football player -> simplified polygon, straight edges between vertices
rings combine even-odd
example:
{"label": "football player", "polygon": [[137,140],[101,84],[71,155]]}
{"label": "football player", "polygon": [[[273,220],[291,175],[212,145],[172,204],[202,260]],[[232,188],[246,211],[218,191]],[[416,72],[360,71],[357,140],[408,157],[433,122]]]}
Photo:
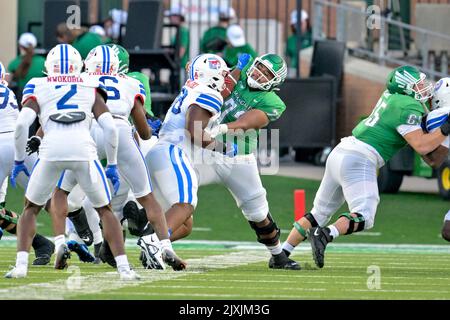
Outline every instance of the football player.
{"label": "football player", "polygon": [[[2,126],[0,130],[0,182],[2,186],[0,193],[0,228],[12,234],[16,235],[17,214],[5,208],[6,204],[7,179],[14,164],[14,131],[19,113],[17,101],[14,92],[8,88],[8,84],[6,80],[6,70],[0,61],[0,118],[2,121]],[[54,250],[54,246],[52,242],[41,235],[37,234],[33,239],[32,246],[35,251],[36,258],[33,262],[33,265],[45,265],[49,263]],[[31,169],[33,164],[37,159],[35,155],[25,157],[25,165]],[[21,175],[18,181],[22,188],[26,188],[28,181],[28,177]]]}
{"label": "football player", "polygon": [[[401,148],[408,144],[427,161],[434,159],[433,165],[438,165],[440,161],[435,155],[441,153],[440,146],[450,132],[450,120],[446,119],[433,133],[423,132],[421,125],[422,117],[428,113],[426,104],[432,95],[433,84],[417,68],[410,66],[401,66],[390,72],[385,89],[369,117],[361,121],[353,130],[351,136],[342,139],[328,157],[324,176],[315,197],[312,210],[296,222],[282,248],[289,254],[301,242],[308,238],[311,244],[314,261],[319,268],[324,267],[324,257],[326,246],[340,235],[346,235],[372,228],[379,200],[377,181],[377,170],[381,167]],[[340,214],[335,223],[326,226],[333,215],[346,201],[351,211]]]}
{"label": "football player", "polygon": [[[109,206],[111,194],[107,181],[108,178],[117,189],[119,182],[117,167],[117,157],[118,135],[113,119],[105,103],[106,94],[98,84],[80,76],[82,65],[81,57],[78,51],[69,44],[61,44],[56,46],[48,53],[45,64],[47,78],[32,78],[25,86],[22,103],[23,107],[19,115],[14,133],[15,141],[15,161],[11,176],[13,186],[19,174],[29,175],[30,179],[25,195],[25,207],[19,223],[16,266],[5,275],[6,278],[22,278],[27,276],[28,254],[32,239],[35,233],[37,214],[50,197],[56,184],[60,184],[66,170],[71,170],[84,192],[91,201],[99,214],[103,224],[105,237],[108,241],[117,262],[117,269],[122,280],[135,280],[140,278],[130,267],[125,251],[119,222],[113,214]],[[52,205],[52,217],[56,250],[55,269],[64,269],[67,265],[67,259],[70,255],[65,240],[64,231],[67,212],[60,212]],[[30,173],[24,164],[29,125],[38,117],[45,134],[40,147],[39,157]],[[93,117],[105,132],[105,143],[108,165],[105,172],[98,160],[95,144],[90,134],[90,129]]]}
{"label": "football player", "polygon": [[[238,145],[238,154],[234,159],[224,158],[220,159],[207,150],[203,150],[203,163],[196,164],[195,168],[199,175],[200,185],[218,182],[224,184],[236,200],[237,205],[257,235],[257,241],[265,245],[272,255],[269,264],[269,268],[299,270],[300,266],[294,261],[288,258],[282,250],[279,238],[281,232],[269,211],[265,188],[262,184],[258,171],[257,162],[254,153],[257,149],[259,130],[280,117],[286,108],[284,103],[275,92],[284,81],[287,73],[286,63],[281,57],[275,54],[264,54],[251,62],[249,55],[240,55],[238,64],[230,76],[235,84],[234,89],[227,88],[223,95],[228,96],[225,100],[219,118],[210,124],[208,131],[218,139],[225,141],[231,140]],[[190,217],[183,226],[173,234],[174,239],[186,236],[192,228],[192,220]],[[205,158],[215,158],[215,160],[205,160]]]}
{"label": "football player", "polygon": [[[159,139],[156,145],[146,154],[146,161],[153,178],[155,193],[166,212],[167,223],[171,231],[179,228],[187,218],[191,216],[197,204],[197,194],[198,184],[197,177],[192,164],[192,149],[209,147],[215,151],[231,156],[235,156],[236,146],[229,144],[224,144],[212,139],[204,131],[210,120],[219,117],[223,99],[220,93],[224,86],[224,79],[228,72],[227,64],[219,56],[212,54],[203,54],[198,56],[193,60],[189,74],[189,78],[168,111],[159,134]],[[154,263],[155,247],[156,240],[150,234],[140,238],[138,242],[142,248],[144,258],[143,263],[145,267],[152,267],[145,263]]]}

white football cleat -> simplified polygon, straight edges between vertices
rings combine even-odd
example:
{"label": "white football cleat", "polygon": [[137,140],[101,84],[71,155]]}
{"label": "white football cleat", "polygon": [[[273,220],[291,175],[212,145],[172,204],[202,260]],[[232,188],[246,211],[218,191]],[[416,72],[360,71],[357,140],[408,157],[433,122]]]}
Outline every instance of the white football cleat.
{"label": "white football cleat", "polygon": [[27,274],[27,267],[25,266],[23,267],[15,267],[11,270],[6,273],[4,277],[7,278],[25,278]]}
{"label": "white football cleat", "polygon": [[144,268],[149,269],[158,269],[162,270],[166,268],[164,262],[162,255],[162,251],[161,244],[156,234],[152,232],[152,234],[139,238],[137,243],[141,248],[141,254],[140,259]]}
{"label": "white football cleat", "polygon": [[127,271],[119,272],[120,278],[121,280],[126,281],[131,281],[140,280],[141,278],[134,270],[131,270]]}

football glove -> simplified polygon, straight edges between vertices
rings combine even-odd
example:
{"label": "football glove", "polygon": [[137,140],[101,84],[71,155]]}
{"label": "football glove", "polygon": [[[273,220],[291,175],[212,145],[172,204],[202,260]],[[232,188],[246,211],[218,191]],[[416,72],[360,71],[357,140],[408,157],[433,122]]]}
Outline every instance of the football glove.
{"label": "football glove", "polygon": [[12,170],[10,180],[11,180],[11,184],[15,189],[16,187],[16,179],[18,175],[22,172],[29,177],[30,177],[30,175],[24,163],[24,161],[15,161],[14,164],[14,166]]}
{"label": "football glove", "polygon": [[113,185],[114,191],[114,195],[116,195],[119,189],[120,185],[120,180],[117,169],[117,165],[108,165],[105,171],[106,177],[110,180]]}
{"label": "football glove", "polygon": [[35,152],[38,152],[40,144],[41,144],[41,138],[38,136],[33,136],[27,140],[26,151],[28,155],[30,155]]}
{"label": "football glove", "polygon": [[242,71],[248,63],[251,57],[250,54],[246,53],[241,53],[243,54],[239,54],[238,58],[238,62],[236,68]]}
{"label": "football glove", "polygon": [[159,135],[159,131],[161,127],[162,123],[160,119],[155,117],[150,117],[152,118],[147,118],[147,122],[149,126],[152,130],[152,135],[158,137]]}

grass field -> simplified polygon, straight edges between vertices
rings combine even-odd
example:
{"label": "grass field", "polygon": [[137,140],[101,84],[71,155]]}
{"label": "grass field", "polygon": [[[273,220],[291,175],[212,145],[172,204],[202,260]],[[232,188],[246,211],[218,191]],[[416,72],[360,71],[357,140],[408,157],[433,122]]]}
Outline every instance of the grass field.
{"label": "grass field", "polygon": [[[185,242],[174,243],[177,253],[188,261],[189,267],[186,272],[143,270],[137,258],[138,252],[132,238],[127,241],[130,260],[144,279],[140,282],[126,283],[118,281],[118,276],[113,269],[105,265],[80,264],[76,255],[70,260],[71,266],[68,270],[60,271],[53,270],[51,266],[29,268],[29,276],[25,279],[0,279],[0,299],[219,299],[429,299],[450,299],[450,247],[439,236],[444,214],[448,209],[448,203],[440,199],[438,195],[409,193],[401,193],[397,195],[382,195],[374,228],[366,232],[337,239],[328,249],[325,268],[319,270],[314,267],[308,242],[298,247],[293,257],[302,265],[302,271],[271,270],[267,268],[269,253],[255,241],[255,235],[237,208],[231,195],[221,186],[214,185],[200,188],[199,203],[195,218],[194,231]],[[293,189],[302,189],[306,191],[307,209],[311,208],[312,200],[320,182],[307,180],[272,176],[262,178],[267,190],[271,211],[282,230],[283,241],[292,225],[293,213]],[[15,242],[1,240],[0,245],[0,274],[4,274],[15,261]],[[8,207],[21,211],[22,193],[12,189],[8,196]],[[42,213],[39,219],[39,232],[51,235],[48,214]]]}

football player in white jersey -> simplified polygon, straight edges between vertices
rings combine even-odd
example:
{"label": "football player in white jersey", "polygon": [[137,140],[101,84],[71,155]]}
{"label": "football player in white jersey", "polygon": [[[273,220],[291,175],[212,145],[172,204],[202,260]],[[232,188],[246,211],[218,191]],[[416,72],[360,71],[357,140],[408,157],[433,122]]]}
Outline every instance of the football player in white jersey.
{"label": "football player in white jersey", "polygon": [[[69,44],[59,44],[48,53],[45,64],[47,78],[32,78],[25,87],[22,103],[23,107],[19,115],[14,135],[15,139],[15,162],[11,175],[11,182],[14,184],[18,174],[29,174],[24,162],[29,127],[37,117],[45,134],[41,144],[39,158],[34,165],[25,195],[25,207],[19,223],[16,266],[4,276],[10,278],[21,278],[27,276],[28,254],[32,239],[35,233],[37,215],[50,196],[62,173],[71,169],[84,192],[91,201],[99,214],[103,224],[105,238],[109,241],[113,253],[117,262],[117,268],[122,280],[136,280],[140,277],[130,268],[124,247],[120,224],[109,207],[111,195],[107,181],[109,178],[115,187],[119,182],[117,167],[117,154],[118,136],[114,121],[105,103],[106,93],[95,83],[90,83],[89,79],[80,77],[82,65],[81,57],[78,51]],[[66,260],[69,254],[64,235],[66,216],[54,214],[51,209],[55,236],[56,254],[55,268],[62,269],[67,266]],[[98,160],[95,144],[90,134],[90,127],[94,117],[105,131],[108,165],[105,172]]]}
{"label": "football player in white jersey", "polygon": [[[6,80],[6,70],[0,61],[0,117],[2,125],[0,129],[0,182],[2,185],[0,193],[0,228],[12,234],[16,234],[17,214],[5,208],[5,202],[7,187],[7,179],[14,164],[14,131],[19,113],[16,97],[12,90],[8,89],[8,84]],[[49,263],[54,249],[54,244],[50,241],[37,233],[33,240],[32,244],[37,258],[33,261],[33,265],[44,265]],[[25,164],[30,170],[37,158],[34,154],[25,158]],[[21,187],[26,188],[28,181],[28,177],[22,174],[18,180]]]}
{"label": "football player in white jersey", "polygon": [[[108,94],[107,105],[114,119],[119,135],[119,143],[117,153],[120,176],[127,182],[139,203],[144,207],[149,221],[153,227],[161,243],[162,253],[161,258],[175,270],[181,270],[185,268],[185,263],[174,252],[168,234],[167,224],[161,208],[151,192],[151,180],[142,153],[133,136],[133,128],[128,119],[132,119],[140,138],[144,140],[150,139],[152,134],[145,115],[144,103],[146,94],[143,85],[137,80],[122,74],[118,74],[119,62],[117,55],[111,47],[102,45],[91,50],[85,61],[85,70],[88,77],[103,84]],[[107,140],[100,127],[94,124],[90,132],[97,146],[97,152],[100,159],[106,159],[106,146]],[[65,176],[58,188],[68,193],[75,186],[76,182],[72,173],[71,177]],[[118,212],[121,213],[121,208],[125,203],[127,196],[126,192],[125,198],[121,197]]]}
{"label": "football player in white jersey", "polygon": [[[209,147],[222,153],[227,153],[233,157],[237,147],[231,144],[227,145],[220,143],[209,137],[204,131],[210,120],[219,116],[223,100],[220,93],[224,87],[224,78],[228,73],[228,69],[223,59],[215,54],[202,54],[193,59],[189,77],[178,96],[172,104],[166,115],[164,122],[159,133],[159,140],[146,156],[146,161],[153,178],[155,194],[166,212],[166,217],[169,230],[176,230],[193,212],[197,203],[198,180],[192,164],[191,147]],[[152,253],[150,248],[152,241],[151,236],[142,236],[138,242],[141,246],[145,257],[144,262],[148,260]]]}

